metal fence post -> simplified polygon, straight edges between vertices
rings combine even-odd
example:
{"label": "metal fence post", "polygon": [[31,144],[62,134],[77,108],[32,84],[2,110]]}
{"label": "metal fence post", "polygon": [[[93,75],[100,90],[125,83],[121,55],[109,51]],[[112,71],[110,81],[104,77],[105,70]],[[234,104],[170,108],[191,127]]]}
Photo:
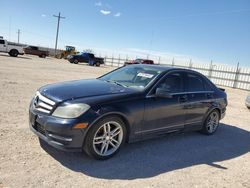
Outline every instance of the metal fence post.
{"label": "metal fence post", "polygon": [[105,55],[104,59],[104,63],[107,64],[107,56]]}
{"label": "metal fence post", "polygon": [[120,65],[120,55],[119,53],[118,65],[119,68]]}
{"label": "metal fence post", "polygon": [[114,57],[112,53],[112,58],[111,65],[113,68],[113,63]]}
{"label": "metal fence post", "polygon": [[172,60],[172,66],[174,66],[174,57]]}
{"label": "metal fence post", "polygon": [[208,78],[211,79],[212,78],[213,64],[212,65],[213,61],[211,60],[209,69]]}
{"label": "metal fence post", "polygon": [[236,88],[237,86],[240,69],[239,66],[239,61],[237,64],[237,68],[236,69],[234,81],[233,86],[233,88]]}
{"label": "metal fence post", "polygon": [[189,69],[192,69],[192,59],[190,59],[189,65]]}
{"label": "metal fence post", "polygon": [[159,57],[158,61],[158,65],[159,63],[160,65],[161,57]]}

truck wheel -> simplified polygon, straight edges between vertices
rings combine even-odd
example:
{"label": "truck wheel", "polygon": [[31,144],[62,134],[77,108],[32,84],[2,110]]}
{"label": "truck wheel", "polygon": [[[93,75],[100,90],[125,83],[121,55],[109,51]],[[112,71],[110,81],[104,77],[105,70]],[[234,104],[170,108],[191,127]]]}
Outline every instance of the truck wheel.
{"label": "truck wheel", "polygon": [[100,62],[96,62],[95,65],[95,66],[100,67]]}
{"label": "truck wheel", "polygon": [[9,55],[13,57],[17,57],[19,53],[16,49],[12,49],[11,51],[10,49]]}
{"label": "truck wheel", "polygon": [[76,58],[73,62],[74,64],[78,64],[78,60]]}
{"label": "truck wheel", "polygon": [[41,58],[46,58],[46,56],[47,55],[43,54],[42,53]]}

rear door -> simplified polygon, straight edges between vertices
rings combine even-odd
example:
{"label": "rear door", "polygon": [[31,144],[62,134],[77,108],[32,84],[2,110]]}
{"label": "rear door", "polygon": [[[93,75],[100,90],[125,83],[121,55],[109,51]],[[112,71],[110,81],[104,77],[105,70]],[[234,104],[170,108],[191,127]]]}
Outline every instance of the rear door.
{"label": "rear door", "polygon": [[[173,130],[184,128],[185,116],[185,111],[184,107],[187,99],[184,90],[184,85],[183,72],[175,72],[169,73],[162,79],[145,99],[145,108],[144,123],[141,129],[141,133],[154,133],[161,132],[159,133],[167,132]],[[157,88],[160,88],[165,90],[172,94],[172,98],[161,98],[154,95]]]}
{"label": "rear door", "polygon": [[6,52],[7,51],[7,47],[5,43],[5,40],[0,39],[0,51],[2,52]]}
{"label": "rear door", "polygon": [[198,74],[191,72],[187,72],[186,75],[185,84],[187,92],[188,101],[185,107],[187,109],[187,113],[185,123],[188,126],[201,126],[204,116],[208,110],[210,105],[210,102],[213,97],[213,91],[207,91],[206,84],[206,82],[202,76]]}
{"label": "rear door", "polygon": [[36,46],[32,47],[32,51],[33,53],[31,54],[36,55],[40,55],[40,51],[39,51],[38,47],[34,47]]}

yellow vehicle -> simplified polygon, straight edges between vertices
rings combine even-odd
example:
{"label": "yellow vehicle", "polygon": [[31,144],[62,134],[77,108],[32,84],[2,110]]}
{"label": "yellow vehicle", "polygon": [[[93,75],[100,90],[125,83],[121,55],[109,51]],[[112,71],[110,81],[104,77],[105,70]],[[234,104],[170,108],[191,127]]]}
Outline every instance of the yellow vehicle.
{"label": "yellow vehicle", "polygon": [[62,51],[61,53],[57,55],[58,56],[56,57],[61,59],[62,58],[67,59],[67,56],[70,55],[75,55],[77,52],[74,46],[66,46],[66,50]]}

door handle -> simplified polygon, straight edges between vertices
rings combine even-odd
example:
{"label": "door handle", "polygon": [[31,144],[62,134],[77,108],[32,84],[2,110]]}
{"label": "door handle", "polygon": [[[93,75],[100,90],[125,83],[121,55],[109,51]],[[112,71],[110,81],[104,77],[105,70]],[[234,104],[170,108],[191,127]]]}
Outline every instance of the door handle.
{"label": "door handle", "polygon": [[188,98],[187,95],[184,95],[179,97],[179,102],[182,103],[187,102]]}
{"label": "door handle", "polygon": [[207,98],[211,99],[212,97],[213,99],[213,94],[212,93],[208,93],[206,94]]}

